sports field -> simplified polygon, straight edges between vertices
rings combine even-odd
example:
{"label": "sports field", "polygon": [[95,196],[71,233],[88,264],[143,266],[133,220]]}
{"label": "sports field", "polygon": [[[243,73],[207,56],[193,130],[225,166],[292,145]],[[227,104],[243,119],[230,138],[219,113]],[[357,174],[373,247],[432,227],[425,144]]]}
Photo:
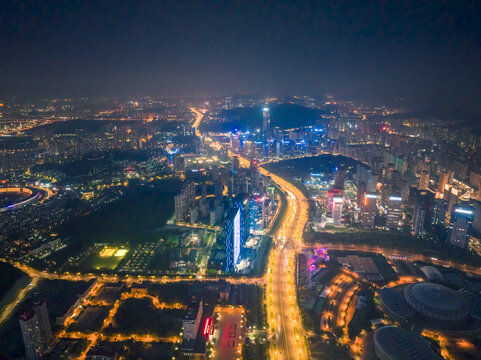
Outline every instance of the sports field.
{"label": "sports field", "polygon": [[114,270],[129,251],[128,249],[123,247],[119,247],[105,246],[97,253],[92,253],[86,256],[86,257],[80,266],[84,271],[99,270],[105,269],[106,270]]}

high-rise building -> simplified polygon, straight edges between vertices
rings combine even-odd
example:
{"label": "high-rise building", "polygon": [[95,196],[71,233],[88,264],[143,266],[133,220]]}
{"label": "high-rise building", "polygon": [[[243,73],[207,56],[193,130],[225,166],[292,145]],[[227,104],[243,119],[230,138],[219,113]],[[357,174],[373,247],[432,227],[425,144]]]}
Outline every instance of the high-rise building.
{"label": "high-rise building", "polygon": [[27,359],[32,360],[40,359],[44,354],[46,350],[45,344],[43,343],[42,338],[41,331],[39,323],[38,315],[31,309],[22,313],[19,320],[23,339],[25,347],[26,355]]}
{"label": "high-rise building", "polygon": [[448,209],[447,208],[448,214],[448,215],[451,213],[453,206],[459,202],[459,190],[458,190],[452,186],[446,186],[444,192],[443,198],[447,201]]}
{"label": "high-rise building", "polygon": [[198,206],[194,206],[189,209],[189,214],[190,222],[191,224],[195,224],[198,222],[199,216],[199,208]]}
{"label": "high-rise building", "polygon": [[249,221],[250,201],[250,197],[248,193],[241,193],[236,195],[234,202],[234,208],[240,209],[240,242],[241,246],[244,246],[249,236]]}
{"label": "high-rise building", "polygon": [[474,214],[473,229],[478,232],[481,233],[481,202],[476,200],[475,199],[472,203],[472,204],[474,208]]}
{"label": "high-rise building", "polygon": [[233,156],[232,159],[232,173],[235,174],[239,171],[240,166],[240,162],[238,156]]}
{"label": "high-rise building", "polygon": [[223,230],[224,234],[226,251],[225,271],[229,272],[233,272],[237,264],[240,252],[241,242],[241,210],[238,208],[233,208],[229,210],[227,215]]}
{"label": "high-rise building", "polygon": [[440,226],[444,226],[446,219],[446,214],[448,209],[448,205],[446,200],[442,198],[435,198],[434,203],[431,220],[432,228],[435,229]]}
{"label": "high-rise building", "polygon": [[174,201],[175,211],[174,210],[175,221],[178,222],[183,221],[186,209],[187,208],[185,200],[185,194],[181,192],[181,194],[177,195],[174,197]]}
{"label": "high-rise building", "polygon": [[439,175],[439,179],[438,183],[437,192],[441,193],[442,195],[444,192],[445,187],[449,182],[449,172],[445,171],[441,171]]}
{"label": "high-rise building", "polygon": [[435,194],[428,190],[424,190],[418,192],[416,196],[414,209],[413,214],[413,218],[412,231],[414,236],[422,236],[425,232],[427,224],[429,230],[429,225],[435,206]]}
{"label": "high-rise building", "polygon": [[421,190],[427,190],[429,189],[430,177],[430,173],[427,171],[426,170],[422,170],[421,172],[420,170],[418,181],[418,189]]}
{"label": "high-rise building", "polygon": [[176,173],[180,173],[185,172],[185,158],[179,155],[180,154],[174,154],[177,156],[174,156],[173,163],[174,170]]}
{"label": "high-rise building", "polygon": [[270,130],[270,110],[268,107],[264,107],[262,113],[262,120],[263,118],[262,127],[262,134],[264,138],[268,138]]}
{"label": "high-rise building", "polygon": [[334,197],[342,197],[343,195],[343,191],[341,190],[336,189],[332,189],[328,191],[327,196],[327,200],[326,217],[328,218],[332,218],[333,214],[334,204]]}
{"label": "high-rise building", "polygon": [[52,338],[50,323],[46,303],[41,299],[35,299],[32,308],[22,313],[19,320],[26,352],[26,357],[30,360],[36,360],[42,358],[47,350]]}
{"label": "high-rise building", "polygon": [[32,306],[37,315],[39,320],[39,324],[42,330],[42,335],[44,343],[49,344],[52,339],[52,334],[47,305],[44,299],[40,295],[35,295],[34,297]]}
{"label": "high-rise building", "polygon": [[207,185],[205,181],[204,180],[201,184],[201,195],[202,199],[205,199],[207,195]]}
{"label": "high-rise building", "polygon": [[335,224],[340,224],[342,221],[343,201],[343,198],[340,196],[335,196],[333,199],[333,204],[332,219]]}
{"label": "high-rise building", "polygon": [[388,197],[387,206],[386,227],[392,230],[400,228],[400,223],[402,215],[401,209],[402,201],[402,197],[398,194],[393,194]]}
{"label": "high-rise building", "polygon": [[201,299],[194,298],[189,304],[186,312],[183,318],[183,333],[184,343],[187,343],[185,347],[189,346],[188,342],[196,339],[199,327],[203,312],[203,303]]}
{"label": "high-rise building", "polygon": [[469,244],[473,221],[474,219],[474,209],[472,206],[465,204],[458,204],[454,205],[451,213],[450,222],[449,241],[451,245],[455,246],[460,248],[467,249]]}
{"label": "high-rise building", "polygon": [[415,208],[414,207],[413,220],[413,235],[417,237],[423,235],[424,231],[424,226],[426,215],[426,209],[422,203],[421,202],[417,202]]}
{"label": "high-rise building", "polygon": [[222,181],[222,177],[219,173],[218,175],[213,177],[214,189],[215,201],[215,205],[218,206],[223,199],[223,195],[224,185]]}
{"label": "high-rise building", "polygon": [[361,224],[364,226],[373,227],[375,223],[375,219],[377,211],[377,194],[370,192],[365,192],[364,199],[361,204]]}
{"label": "high-rise building", "polygon": [[341,169],[338,169],[335,174],[334,190],[335,189],[340,190],[344,190],[345,174],[345,170]]}
{"label": "high-rise building", "polygon": [[184,186],[180,193],[174,197],[174,203],[175,209],[174,211],[175,221],[180,222],[178,221],[183,221],[191,204],[192,204],[195,198],[195,183],[191,182]]}
{"label": "high-rise building", "polygon": [[361,181],[357,183],[357,208],[360,209],[364,200],[365,195],[367,191],[367,186],[365,182]]}

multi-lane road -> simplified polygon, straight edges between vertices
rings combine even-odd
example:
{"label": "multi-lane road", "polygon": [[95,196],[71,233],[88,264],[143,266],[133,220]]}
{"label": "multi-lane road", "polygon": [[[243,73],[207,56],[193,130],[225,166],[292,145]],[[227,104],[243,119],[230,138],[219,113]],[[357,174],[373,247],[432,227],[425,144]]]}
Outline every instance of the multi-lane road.
{"label": "multi-lane road", "polygon": [[[295,254],[303,248],[302,237],[305,225],[308,219],[308,203],[302,192],[291,183],[260,166],[261,175],[270,176],[273,182],[285,193],[287,201],[287,209],[276,236],[276,241],[269,258],[267,275],[263,278],[232,278],[228,280],[233,283],[267,284],[267,303],[269,330],[271,346],[271,359],[286,360],[308,359],[309,355],[297,300],[295,276]],[[52,279],[62,279],[76,281],[90,279],[94,277],[101,282],[121,280],[128,282],[135,282],[145,280],[157,282],[172,282],[189,280],[188,278],[146,277],[135,277],[119,278],[111,276],[100,276],[64,273],[60,274],[38,271],[17,262],[13,264],[25,272],[36,281],[41,278]],[[372,251],[385,254],[389,256],[404,256],[411,260],[427,260],[421,255],[375,247],[354,245],[336,245],[330,249],[354,249],[360,251]],[[430,258],[431,262],[441,265],[446,265],[481,275],[481,269]],[[190,109],[197,116],[193,125],[196,136],[201,137],[198,127],[203,117],[203,113],[194,108]],[[3,320],[9,317],[19,301],[18,297],[2,315]],[[250,163],[248,159],[239,156],[240,166],[249,167]],[[18,295],[23,298],[27,289]],[[230,156],[239,155],[229,152]],[[203,276],[202,280],[211,280]]]}
{"label": "multi-lane road", "polygon": [[280,189],[286,193],[287,203],[287,211],[277,235],[277,241],[272,253],[268,274],[269,325],[275,336],[272,340],[273,359],[308,359],[308,352],[305,342],[301,316],[298,308],[295,277],[295,253],[302,245],[302,237],[308,214],[308,204],[302,192],[289,182],[261,168],[263,175],[270,176]]}

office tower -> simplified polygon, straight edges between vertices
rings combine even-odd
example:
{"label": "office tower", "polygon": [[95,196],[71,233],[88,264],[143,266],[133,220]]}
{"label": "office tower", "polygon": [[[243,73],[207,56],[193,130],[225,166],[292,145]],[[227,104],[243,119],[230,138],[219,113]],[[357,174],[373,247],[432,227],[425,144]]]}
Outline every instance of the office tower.
{"label": "office tower", "polygon": [[377,213],[377,193],[371,193],[365,192],[364,199],[361,203],[361,224],[364,226],[373,227],[375,222],[375,217]]}
{"label": "office tower", "polygon": [[448,210],[448,214],[450,214],[452,210],[453,206],[459,202],[459,191],[453,187],[451,186],[447,186],[444,191],[444,193],[443,198],[447,201],[448,207],[447,212]]}
{"label": "office tower", "polygon": [[242,248],[248,239],[249,235],[249,223],[250,201],[250,195],[247,193],[241,193],[236,196],[234,202],[234,208],[240,209],[240,242]]}
{"label": "office tower", "polygon": [[433,210],[431,220],[432,228],[435,229],[439,227],[440,226],[444,226],[446,219],[446,214],[448,209],[448,205],[446,200],[442,198],[435,198],[434,203]]}
{"label": "office tower", "polygon": [[449,243],[454,246],[461,248],[466,249],[468,248],[474,217],[474,209],[472,206],[465,204],[458,204],[454,205],[451,213],[450,222]]}
{"label": "office tower", "polygon": [[425,206],[421,202],[417,202],[415,208],[414,207],[413,220],[413,235],[417,237],[423,235],[424,231],[424,226],[426,215],[426,210]]}
{"label": "office tower", "polygon": [[33,303],[33,308],[30,309],[22,313],[19,320],[26,352],[26,357],[30,360],[36,360],[42,358],[47,350],[52,337],[51,329],[46,304],[42,299],[35,299]]}
{"label": "office tower", "polygon": [[445,171],[441,171],[439,175],[439,179],[438,183],[437,192],[441,193],[442,195],[444,192],[445,186],[448,184],[449,180],[449,172]]}
{"label": "office tower", "polygon": [[335,174],[335,176],[334,189],[341,190],[345,189],[344,188],[345,176],[345,170],[341,169],[338,169]]}
{"label": "office tower", "polygon": [[252,172],[256,172],[258,169],[258,161],[254,159],[250,161],[250,171]]}
{"label": "office tower", "polygon": [[241,210],[238,208],[233,208],[229,210],[227,215],[223,230],[224,234],[225,241],[226,253],[225,271],[230,272],[234,272],[239,256],[240,252],[241,238]]}
{"label": "office tower", "polygon": [[333,199],[333,204],[332,219],[335,224],[340,224],[342,221],[343,201],[343,198],[339,196],[335,196]]}
{"label": "office tower", "polygon": [[419,173],[418,184],[418,189],[421,190],[428,190],[429,186],[430,178],[430,174],[428,171],[424,170],[423,170]]}
{"label": "office tower", "polygon": [[357,208],[360,209],[366,193],[367,191],[367,186],[365,182],[361,181],[362,182],[358,182],[357,189]]}
{"label": "office tower", "polygon": [[415,200],[415,204],[413,214],[413,218],[412,231],[414,236],[422,236],[425,232],[427,224],[429,230],[429,224],[431,220],[433,212],[435,208],[435,194],[428,190],[418,192]]}
{"label": "office tower", "polygon": [[262,134],[265,139],[266,139],[269,137],[270,127],[270,110],[268,107],[264,107],[262,113],[262,120],[263,118],[262,127]]}
{"label": "office tower", "polygon": [[332,218],[333,209],[334,205],[334,197],[336,196],[340,196],[342,195],[342,191],[336,189],[332,189],[328,191],[327,196],[327,200],[326,217],[328,218]]}
{"label": "office tower", "polygon": [[393,194],[389,196],[387,203],[387,210],[386,223],[386,227],[392,230],[400,228],[400,223],[402,215],[401,209],[402,201],[402,197],[398,194]]}
{"label": "office tower", "polygon": [[201,184],[201,198],[204,199],[206,198],[207,194],[207,185],[205,181],[204,180]]}

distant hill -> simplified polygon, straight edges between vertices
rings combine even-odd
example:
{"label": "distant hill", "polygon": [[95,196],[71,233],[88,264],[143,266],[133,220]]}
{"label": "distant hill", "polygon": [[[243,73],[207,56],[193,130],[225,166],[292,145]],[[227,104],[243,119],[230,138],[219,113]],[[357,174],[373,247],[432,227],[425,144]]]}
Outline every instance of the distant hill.
{"label": "distant hill", "polygon": [[[277,126],[284,129],[303,126],[314,125],[324,112],[318,109],[314,109],[294,104],[269,105],[271,116],[271,127]],[[220,113],[220,117],[225,118],[226,122],[214,124],[206,124],[201,126],[204,131],[231,131],[235,129],[252,131],[262,126],[262,106],[257,106],[253,107],[242,107],[226,110]]]}

